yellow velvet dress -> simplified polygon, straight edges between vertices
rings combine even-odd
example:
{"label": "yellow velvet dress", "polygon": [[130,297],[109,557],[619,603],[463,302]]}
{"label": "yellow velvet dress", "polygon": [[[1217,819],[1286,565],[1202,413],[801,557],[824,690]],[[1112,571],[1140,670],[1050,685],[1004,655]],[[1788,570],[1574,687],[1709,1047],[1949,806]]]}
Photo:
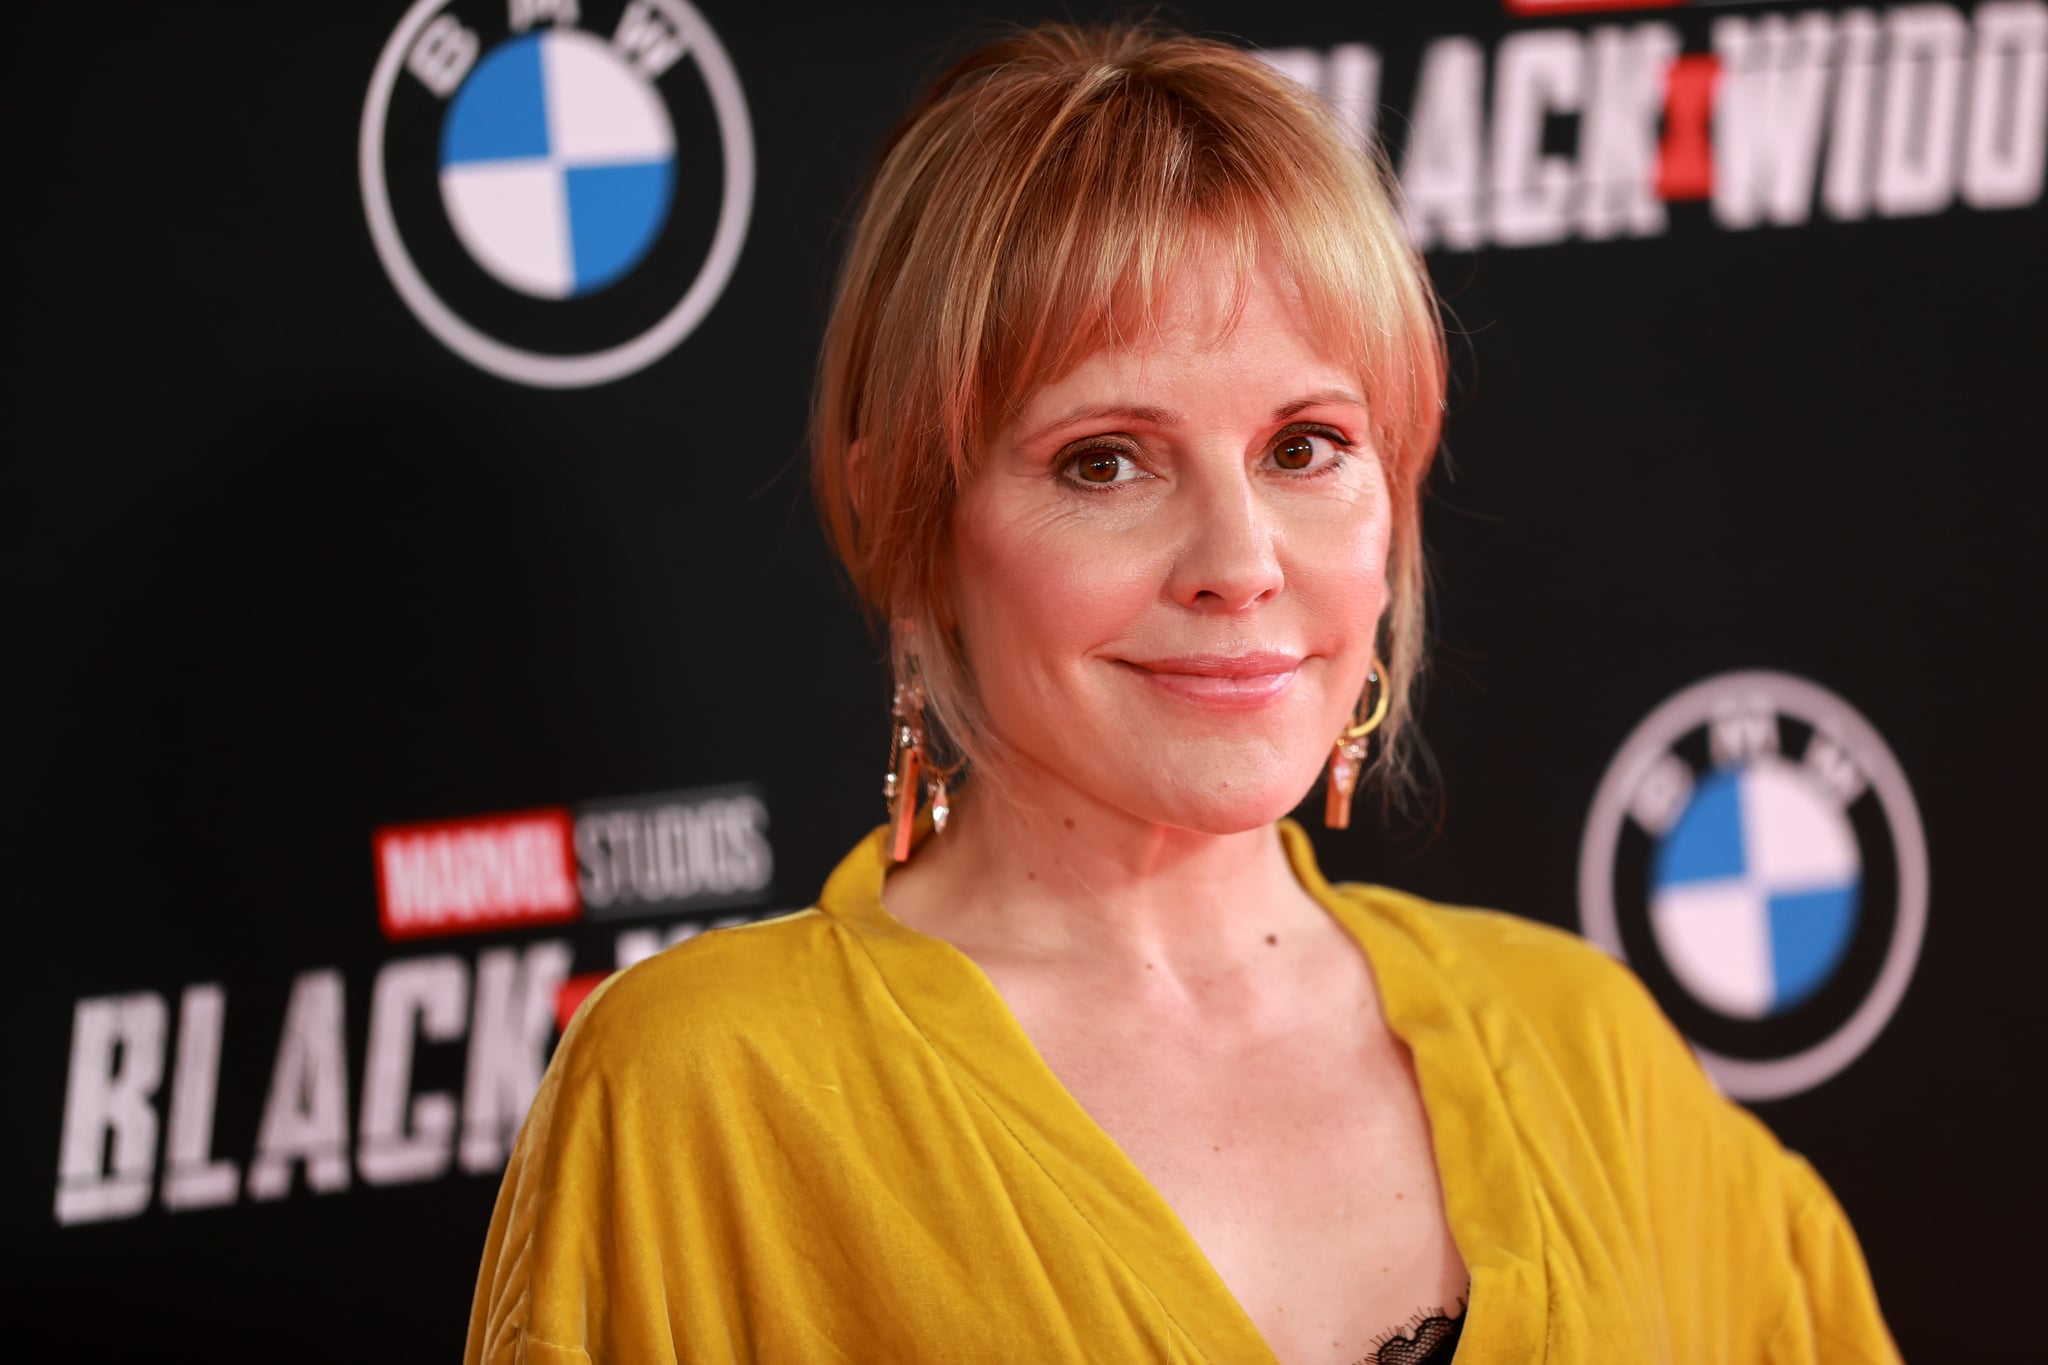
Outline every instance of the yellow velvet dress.
{"label": "yellow velvet dress", "polygon": [[[896,922],[879,899],[887,864],[879,829],[841,862],[812,910],[700,935],[611,979],[591,996],[560,1043],[507,1168],[487,1239],[467,1340],[468,1363],[849,1362],[1203,1362],[1274,1365],[1270,1349],[1167,1203],[1051,1072],[986,976],[964,953]],[[1631,972],[1569,934],[1501,913],[1447,908],[1379,887],[1326,884],[1300,829],[1281,830],[1301,883],[1360,943],[1374,970],[1389,1026],[1413,1051],[1453,1235],[1473,1278],[1459,1365],[1896,1362],[1851,1226],[1820,1177],[1750,1114],[1721,1097]]]}

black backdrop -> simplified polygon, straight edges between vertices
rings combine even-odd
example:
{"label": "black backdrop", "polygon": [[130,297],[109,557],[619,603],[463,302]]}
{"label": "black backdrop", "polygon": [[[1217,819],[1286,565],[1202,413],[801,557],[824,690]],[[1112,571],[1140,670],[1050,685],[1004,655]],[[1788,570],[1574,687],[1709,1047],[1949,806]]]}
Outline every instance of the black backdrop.
{"label": "black backdrop", "polygon": [[[5,1210],[12,1356],[445,1360],[457,1353],[495,1183],[487,1124],[474,1161],[430,1155],[425,1177],[372,1180],[359,1150],[377,983],[392,964],[444,956],[443,1018],[401,1013],[399,1097],[445,1093],[463,1106],[463,1145],[546,1048],[557,974],[589,979],[677,928],[805,904],[842,850],[879,818],[885,678],[816,534],[801,475],[807,381],[848,199],[869,152],[924,76],[984,20],[1096,15],[1096,7],[913,8],[698,0],[743,90],[756,180],[733,276],[678,345],[606,383],[556,388],[495,376],[442,342],[408,310],[367,229],[359,144],[373,68],[404,15],[397,5],[106,6],[43,17],[9,47],[18,139],[7,490],[11,1097]],[[1442,818],[1317,837],[1328,870],[1580,928],[1594,794],[1631,733],[1667,697],[1736,669],[1806,678],[1865,718],[1900,765],[1925,824],[1926,930],[1901,999],[1853,1059],[1755,1108],[1828,1176],[1859,1230],[1894,1331],[1912,1360],[2018,1359],[2032,1338],[2025,1230],[2036,1218],[2039,921],[2019,873],[2042,755],[2026,669],[2038,612],[2040,318],[2048,316],[2041,185],[2048,18],[2041,3],[1880,6],[1263,2],[1182,6],[1187,26],[1241,35],[1343,97],[1370,66],[1375,122],[1400,160],[1412,126],[1427,124],[1439,186],[1481,169],[1424,230],[1458,354],[1447,450],[1428,513],[1442,617],[1424,728],[1441,763]],[[557,832],[610,806],[693,825],[685,857],[704,860],[701,789],[736,787],[766,812],[773,885],[669,884],[628,906],[455,936],[387,937],[372,832],[528,810]],[[424,277],[481,331],[538,351],[592,350],[644,329],[688,284],[732,180],[698,68],[687,56],[661,78],[679,154],[674,207],[645,263],[591,297],[552,303],[510,293],[462,255],[433,195],[436,107],[400,71],[386,142],[393,212]],[[1852,1014],[1905,922],[1899,812],[1867,794],[1845,816],[1864,875],[1849,945],[1811,1000],[1715,1011],[1654,955],[1640,846],[1610,885],[1634,960],[1697,1042],[1757,1061],[1809,1047]],[[310,1133],[277,1198],[252,1186],[268,1106]],[[1654,203],[1648,230],[1602,235],[1578,204],[1599,193]],[[1565,175],[1552,241],[1510,244],[1519,221],[1545,233],[1541,154]],[[455,5],[488,60],[508,31],[503,7]],[[1592,96],[1647,68],[1648,121]],[[217,1173],[174,1209],[168,1173],[194,1150]],[[1788,755],[1814,719],[1761,682]],[[1483,88],[1448,71],[1420,109],[1417,72],[1476,54]],[[576,22],[608,40],[623,7],[595,0]],[[1636,68],[1603,61],[1608,25],[1640,48]],[[1708,782],[1698,715],[1676,751]],[[510,7],[546,27],[551,4]]]}

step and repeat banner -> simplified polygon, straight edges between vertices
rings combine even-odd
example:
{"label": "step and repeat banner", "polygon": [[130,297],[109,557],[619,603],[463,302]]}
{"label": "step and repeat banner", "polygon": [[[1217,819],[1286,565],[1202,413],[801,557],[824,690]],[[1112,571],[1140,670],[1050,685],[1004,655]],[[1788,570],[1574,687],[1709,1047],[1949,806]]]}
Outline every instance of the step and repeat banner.
{"label": "step and repeat banner", "polygon": [[[30,1359],[449,1360],[458,1353],[496,1180],[564,1019],[604,975],[701,932],[807,904],[842,851],[881,818],[888,682],[815,530],[802,470],[807,384],[852,194],[879,140],[924,79],[996,21],[1110,14],[1105,6],[893,7],[727,0],[422,0],[337,6],[118,6],[49,17],[13,50],[29,191],[20,202],[8,551],[12,928],[7,1266]],[[2041,319],[2047,316],[2048,2],[1839,5],[1533,0],[1187,3],[1171,17],[1257,46],[1390,154],[1450,319],[1456,365],[1445,460],[1427,510],[1441,618],[1423,725],[1441,768],[1436,803],[1378,829],[1314,833],[1329,871],[1572,927],[1638,970],[1718,1080],[1824,1171],[1855,1222],[1900,1344],[1911,1360],[2020,1359],[2033,1337],[2017,1207],[2035,1176],[2043,934],[2024,878],[2043,756],[2028,669],[2040,589]]]}

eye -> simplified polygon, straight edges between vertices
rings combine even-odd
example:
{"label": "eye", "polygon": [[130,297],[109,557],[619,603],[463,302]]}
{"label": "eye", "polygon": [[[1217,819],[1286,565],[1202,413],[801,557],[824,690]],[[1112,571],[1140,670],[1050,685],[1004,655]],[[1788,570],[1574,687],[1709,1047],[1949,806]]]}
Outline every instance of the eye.
{"label": "eye", "polygon": [[1141,476],[1141,472],[1130,456],[1117,448],[1106,446],[1092,446],[1074,453],[1063,462],[1064,473],[1072,481],[1095,486],[1106,486],[1133,481]]}
{"label": "eye", "polygon": [[1313,463],[1315,452],[1313,438],[1302,432],[1282,437],[1273,450],[1274,461],[1282,468],[1293,470],[1305,469]]}
{"label": "eye", "polygon": [[1296,429],[1281,433],[1268,452],[1274,466],[1291,473],[1313,474],[1341,462],[1341,452],[1350,448],[1348,443],[1334,432],[1323,429]]}

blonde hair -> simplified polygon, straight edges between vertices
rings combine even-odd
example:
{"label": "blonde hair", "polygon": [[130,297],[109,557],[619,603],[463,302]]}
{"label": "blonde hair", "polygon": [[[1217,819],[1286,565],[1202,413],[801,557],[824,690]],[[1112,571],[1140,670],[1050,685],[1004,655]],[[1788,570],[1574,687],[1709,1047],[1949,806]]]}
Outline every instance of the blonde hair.
{"label": "blonde hair", "polygon": [[1332,357],[1356,364],[1393,502],[1382,648],[1392,699],[1375,774],[1390,795],[1403,789],[1415,760],[1409,718],[1424,651],[1425,576],[1420,539],[1420,493],[1439,440],[1445,377],[1443,331],[1423,265],[1405,241],[1385,164],[1354,143],[1316,96],[1244,49],[1142,23],[1087,27],[1051,23],[1008,35],[962,58],[915,103],[886,143],[855,222],[823,344],[811,433],[814,495],[829,538],[861,598],[889,627],[898,679],[918,673],[927,697],[927,722],[958,757],[985,762],[995,745],[949,616],[948,535],[952,507],[982,448],[1036,387],[1150,325],[1158,296],[1195,250],[1220,246],[1235,267],[1240,308],[1266,252],[1278,260]]}

